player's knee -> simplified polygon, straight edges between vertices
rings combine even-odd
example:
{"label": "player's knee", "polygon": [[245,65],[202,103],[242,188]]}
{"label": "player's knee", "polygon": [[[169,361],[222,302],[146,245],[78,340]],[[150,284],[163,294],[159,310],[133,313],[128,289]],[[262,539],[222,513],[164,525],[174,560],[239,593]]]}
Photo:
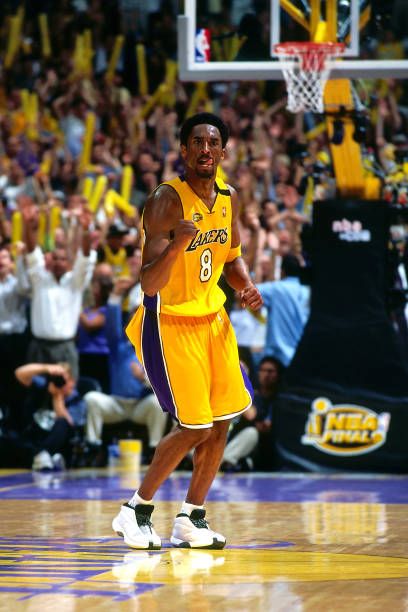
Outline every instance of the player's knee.
{"label": "player's knee", "polygon": [[213,428],[211,432],[211,434],[213,438],[222,439],[226,439],[227,434],[230,426],[230,420],[222,420],[220,421],[216,421]]}
{"label": "player's knee", "polygon": [[184,434],[188,436],[191,440],[194,446],[196,446],[209,439],[212,432],[212,428],[189,429],[189,428],[182,427]]}

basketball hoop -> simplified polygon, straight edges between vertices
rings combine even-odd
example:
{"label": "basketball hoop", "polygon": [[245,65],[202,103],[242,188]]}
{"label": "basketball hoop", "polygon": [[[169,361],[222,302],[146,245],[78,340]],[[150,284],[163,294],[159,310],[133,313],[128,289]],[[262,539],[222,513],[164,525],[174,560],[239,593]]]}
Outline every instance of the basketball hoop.
{"label": "basketball hoop", "polygon": [[[345,44],[340,42],[329,42],[319,43],[307,41],[309,42],[283,42],[274,46],[274,53],[279,56],[279,62],[282,62],[282,69],[287,87],[288,98],[287,107],[291,112],[308,111],[319,113],[324,113],[323,95],[325,86],[330,73],[330,68],[328,64],[328,60],[342,55],[345,49]],[[288,66],[284,67],[285,62]]]}

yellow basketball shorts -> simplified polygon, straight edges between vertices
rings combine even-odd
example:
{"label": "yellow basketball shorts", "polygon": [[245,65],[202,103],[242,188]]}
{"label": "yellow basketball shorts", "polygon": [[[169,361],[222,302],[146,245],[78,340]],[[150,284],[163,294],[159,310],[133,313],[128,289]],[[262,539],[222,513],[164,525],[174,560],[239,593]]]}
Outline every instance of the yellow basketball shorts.
{"label": "yellow basketball shorts", "polygon": [[143,364],[149,380],[163,410],[168,412],[179,421],[180,425],[190,428],[204,428],[212,426],[214,421],[230,419],[242,413],[251,406],[253,394],[252,386],[245,372],[240,365],[235,334],[227,314],[223,308],[219,313],[201,317],[186,317],[167,315],[140,306],[126,329],[127,334],[135,348],[137,356]]}

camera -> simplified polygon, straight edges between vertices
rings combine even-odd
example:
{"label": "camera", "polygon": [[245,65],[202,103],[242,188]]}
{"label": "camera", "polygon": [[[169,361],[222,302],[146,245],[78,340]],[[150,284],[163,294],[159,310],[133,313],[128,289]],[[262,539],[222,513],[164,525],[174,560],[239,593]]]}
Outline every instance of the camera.
{"label": "camera", "polygon": [[66,384],[66,380],[64,376],[60,375],[53,375],[48,377],[48,381],[53,383],[57,388],[62,388]]}
{"label": "camera", "polygon": [[308,185],[308,178],[311,176],[315,185],[321,184],[324,173],[327,169],[325,165],[320,162],[316,162],[306,167],[305,168],[306,174],[304,174],[300,181],[298,188],[298,191],[301,196],[305,195]]}

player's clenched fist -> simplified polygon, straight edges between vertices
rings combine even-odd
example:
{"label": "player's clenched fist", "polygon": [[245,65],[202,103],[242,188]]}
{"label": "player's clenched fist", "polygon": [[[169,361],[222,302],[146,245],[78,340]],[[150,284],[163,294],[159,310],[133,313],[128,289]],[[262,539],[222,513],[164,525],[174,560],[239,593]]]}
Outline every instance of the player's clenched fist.
{"label": "player's clenched fist", "polygon": [[173,245],[179,248],[183,248],[190,243],[197,233],[198,229],[194,222],[190,220],[180,219],[178,223],[174,229],[171,233],[173,240]]}
{"label": "player's clenched fist", "polygon": [[258,310],[263,305],[263,300],[259,291],[254,285],[249,285],[240,292],[241,304],[243,308],[248,307],[253,310]]}

